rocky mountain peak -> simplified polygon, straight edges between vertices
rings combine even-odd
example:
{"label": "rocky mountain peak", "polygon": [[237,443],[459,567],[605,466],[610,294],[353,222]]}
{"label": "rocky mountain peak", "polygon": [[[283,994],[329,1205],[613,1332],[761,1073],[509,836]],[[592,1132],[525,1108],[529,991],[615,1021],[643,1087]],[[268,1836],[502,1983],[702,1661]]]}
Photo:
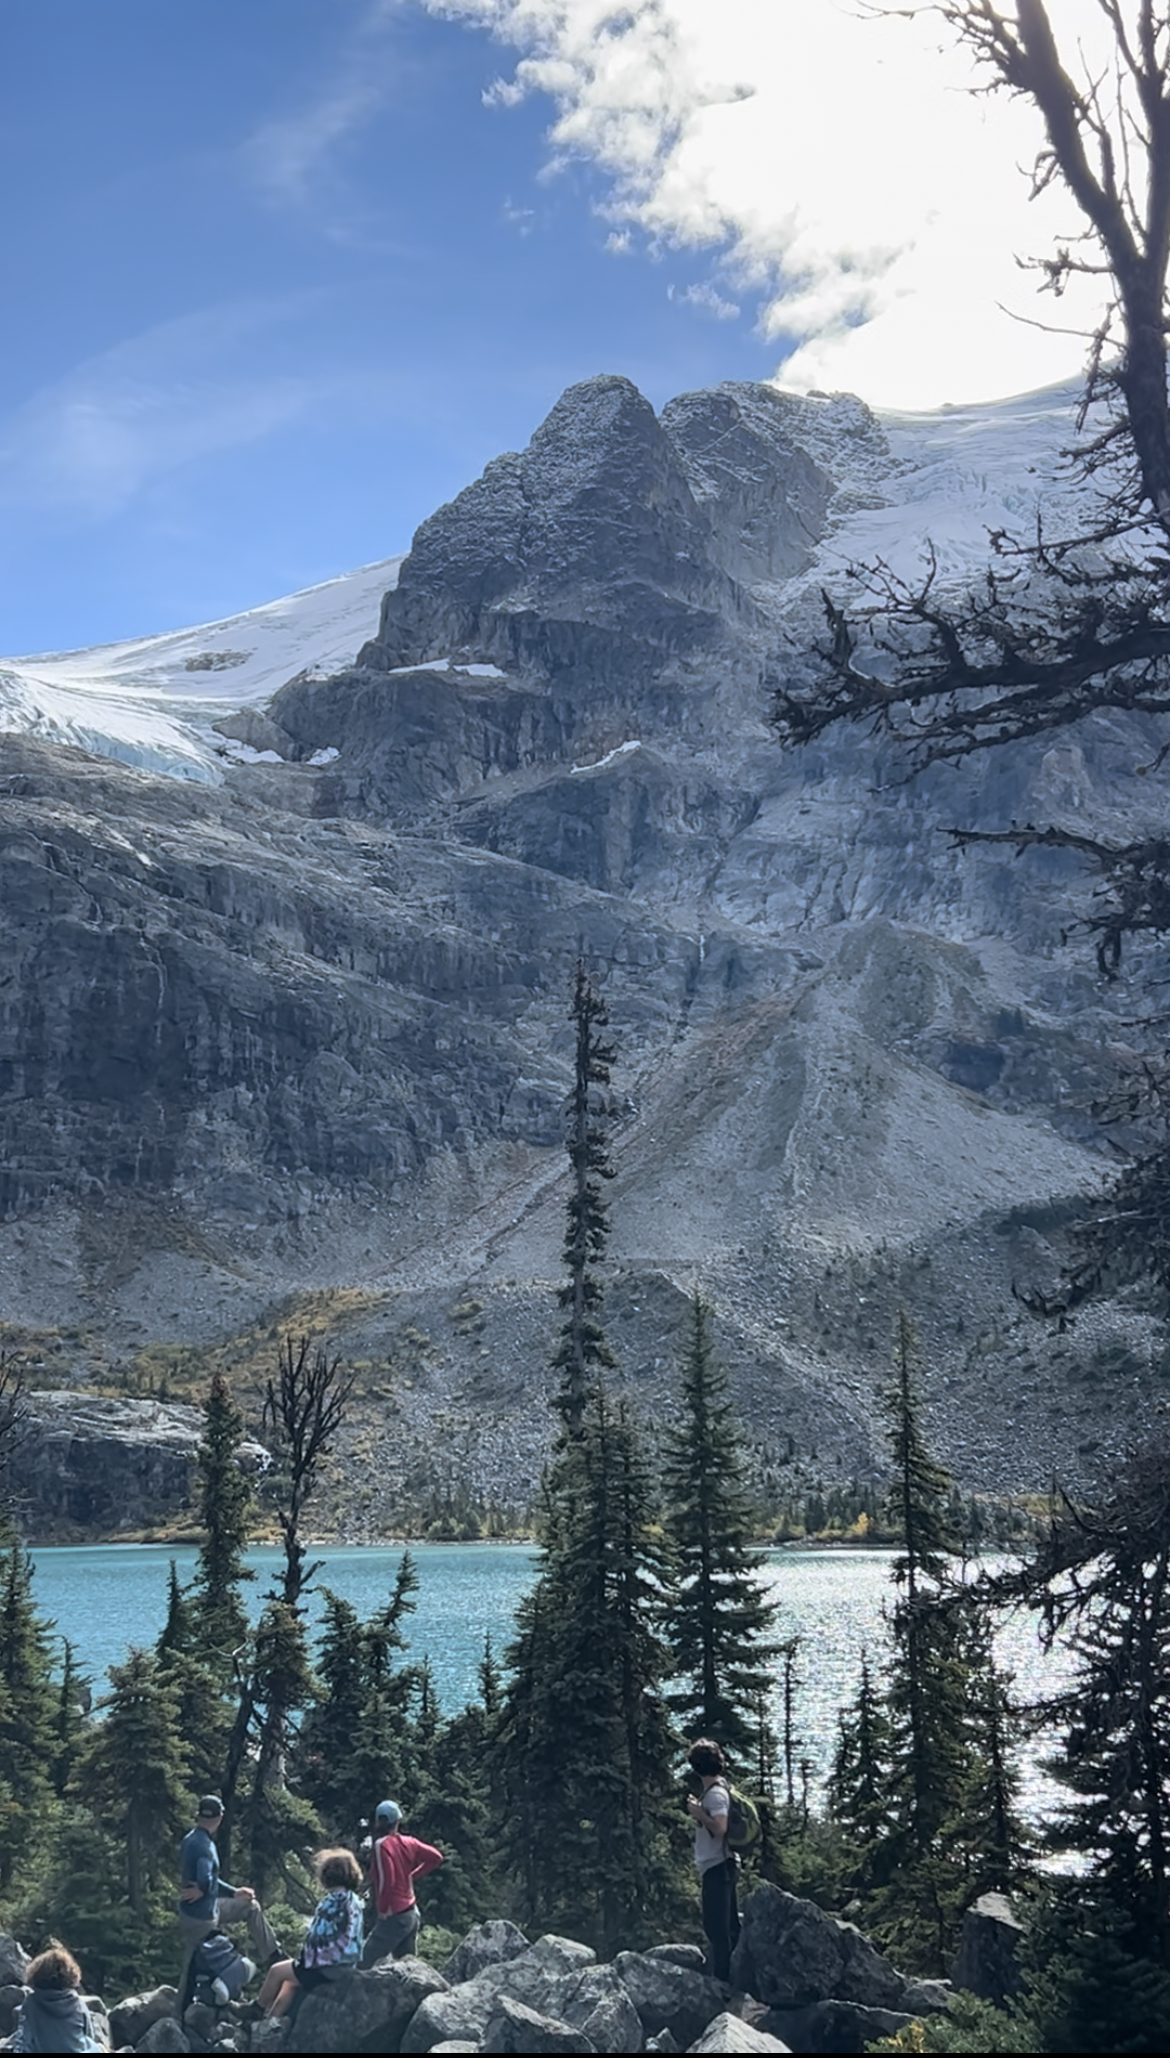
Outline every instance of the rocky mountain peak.
{"label": "rocky mountain peak", "polygon": [[[907,781],[881,741],[846,730],[801,753],[781,751],[767,729],[769,669],[806,666],[821,629],[819,587],[839,585],[849,561],[883,554],[911,567],[925,537],[940,539],[940,579],[975,578],[989,527],[1029,522],[1070,430],[1068,397],[880,422],[850,396],[799,398],[741,381],[652,408],[628,380],[604,375],[568,389],[533,436],[423,524],[357,662],[304,667],[264,704],[252,754],[198,789],[27,733],[0,744],[0,1312],[65,1388],[127,1365],[250,1363],[248,1337],[327,1309],[335,1346],[369,1368],[369,1417],[414,1481],[453,1466],[469,1495],[525,1501],[539,1472],[564,1199],[560,1120],[571,1055],[565,993],[579,953],[604,984],[617,1046],[612,1328],[630,1398],[662,1418],[689,1288],[701,1278],[761,1464],[775,1479],[881,1467],[879,1404],[896,1307],[909,1304],[925,1337],[933,1433],[966,1485],[1071,1484],[1163,1377],[1157,1328],[1130,1301],[1100,1309],[1055,1341],[1022,1314],[1012,1286],[1052,1283],[1062,1227],[1099,1187],[1102,1157],[1089,1111],[1124,1033],[1125,995],[1097,988],[1089,955],[1061,942],[1090,891],[1072,858],[953,843],[952,826],[1004,826],[1067,807],[1085,833],[1164,820],[1163,772],[1132,778],[1157,753],[1118,721]],[[258,642],[262,611],[231,626],[230,651]]]}

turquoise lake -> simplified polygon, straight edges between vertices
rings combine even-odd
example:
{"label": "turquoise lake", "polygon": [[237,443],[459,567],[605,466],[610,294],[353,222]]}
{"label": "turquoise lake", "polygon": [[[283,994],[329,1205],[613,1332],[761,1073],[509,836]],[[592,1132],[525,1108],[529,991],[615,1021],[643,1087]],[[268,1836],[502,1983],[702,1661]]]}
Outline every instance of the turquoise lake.
{"label": "turquoise lake", "polygon": [[[765,1556],[766,1583],[779,1605],[777,1638],[801,1637],[795,1722],[816,1787],[827,1768],[835,1742],[838,1711],[856,1691],[861,1654],[867,1649],[876,1659],[884,1642],[883,1604],[890,1595],[891,1550],[780,1551]],[[428,1658],[441,1705],[452,1713],[476,1693],[476,1671],[487,1635],[500,1657],[512,1632],[516,1606],[533,1578],[537,1554],[523,1546],[491,1544],[421,1544],[409,1546],[420,1577],[415,1610],[405,1624],[412,1659]],[[76,1659],[100,1695],[103,1673],[134,1644],[151,1644],[164,1617],[169,1559],[175,1558],[181,1580],[192,1576],[196,1552],[147,1545],[38,1549],[34,1554],[36,1603],[74,1647]],[[403,1554],[401,1548],[321,1547],[318,1588],[329,1587],[367,1616],[384,1603]],[[1027,1699],[1052,1684],[1053,1662],[1042,1660],[1031,1623],[1022,1618],[1007,1623],[997,1640],[1001,1659],[1014,1672],[1020,1697]],[[254,1613],[279,1566],[282,1555],[273,1547],[248,1554],[257,1576],[246,1593]],[[1033,1766],[1028,1774],[1029,1802],[1040,1806],[1045,1782]]]}

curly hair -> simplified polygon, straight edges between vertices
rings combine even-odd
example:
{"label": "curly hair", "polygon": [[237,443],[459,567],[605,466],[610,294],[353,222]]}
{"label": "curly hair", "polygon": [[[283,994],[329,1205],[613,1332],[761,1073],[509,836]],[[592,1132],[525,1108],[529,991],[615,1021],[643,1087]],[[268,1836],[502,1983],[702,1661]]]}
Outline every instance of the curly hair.
{"label": "curly hair", "polygon": [[33,1988],[44,1991],[65,1991],[79,1989],[82,1981],[81,1968],[73,1956],[61,1945],[54,1943],[31,1960],[24,1973],[24,1983]]}
{"label": "curly hair", "polygon": [[364,1877],[357,1860],[349,1850],[344,1848],[333,1848],[319,1851],[314,1860],[314,1868],[322,1887],[329,1889],[348,1889],[354,1892],[363,1885]]}

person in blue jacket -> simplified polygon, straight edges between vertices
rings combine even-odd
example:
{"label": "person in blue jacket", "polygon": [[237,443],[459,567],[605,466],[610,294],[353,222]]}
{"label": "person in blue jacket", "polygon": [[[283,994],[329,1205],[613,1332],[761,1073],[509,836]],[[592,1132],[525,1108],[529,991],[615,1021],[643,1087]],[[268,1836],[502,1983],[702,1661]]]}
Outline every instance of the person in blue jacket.
{"label": "person in blue jacket", "polygon": [[194,1826],[183,1839],[180,1849],[180,1876],[178,1910],[183,1953],[180,1983],[180,2015],[190,2000],[194,1951],[205,1936],[226,1924],[241,1922],[245,1925],[256,1963],[265,1968],[283,1955],[277,1938],[250,1886],[234,1887],[221,1878],[215,1836],[223,1816],[223,1803],[217,1795],[208,1795],[199,1800]]}

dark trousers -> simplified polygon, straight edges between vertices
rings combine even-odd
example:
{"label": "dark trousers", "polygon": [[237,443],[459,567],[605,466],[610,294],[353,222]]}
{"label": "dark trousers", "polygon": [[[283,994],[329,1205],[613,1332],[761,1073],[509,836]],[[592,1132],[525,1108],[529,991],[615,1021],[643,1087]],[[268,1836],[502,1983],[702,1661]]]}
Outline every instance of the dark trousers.
{"label": "dark trousers", "polygon": [[730,1981],[731,1955],[741,1932],[736,1892],[737,1859],[731,1854],[724,1862],[706,1868],[701,1875],[701,1912],[703,1929],[708,1940],[711,1977],[725,1981]]}

